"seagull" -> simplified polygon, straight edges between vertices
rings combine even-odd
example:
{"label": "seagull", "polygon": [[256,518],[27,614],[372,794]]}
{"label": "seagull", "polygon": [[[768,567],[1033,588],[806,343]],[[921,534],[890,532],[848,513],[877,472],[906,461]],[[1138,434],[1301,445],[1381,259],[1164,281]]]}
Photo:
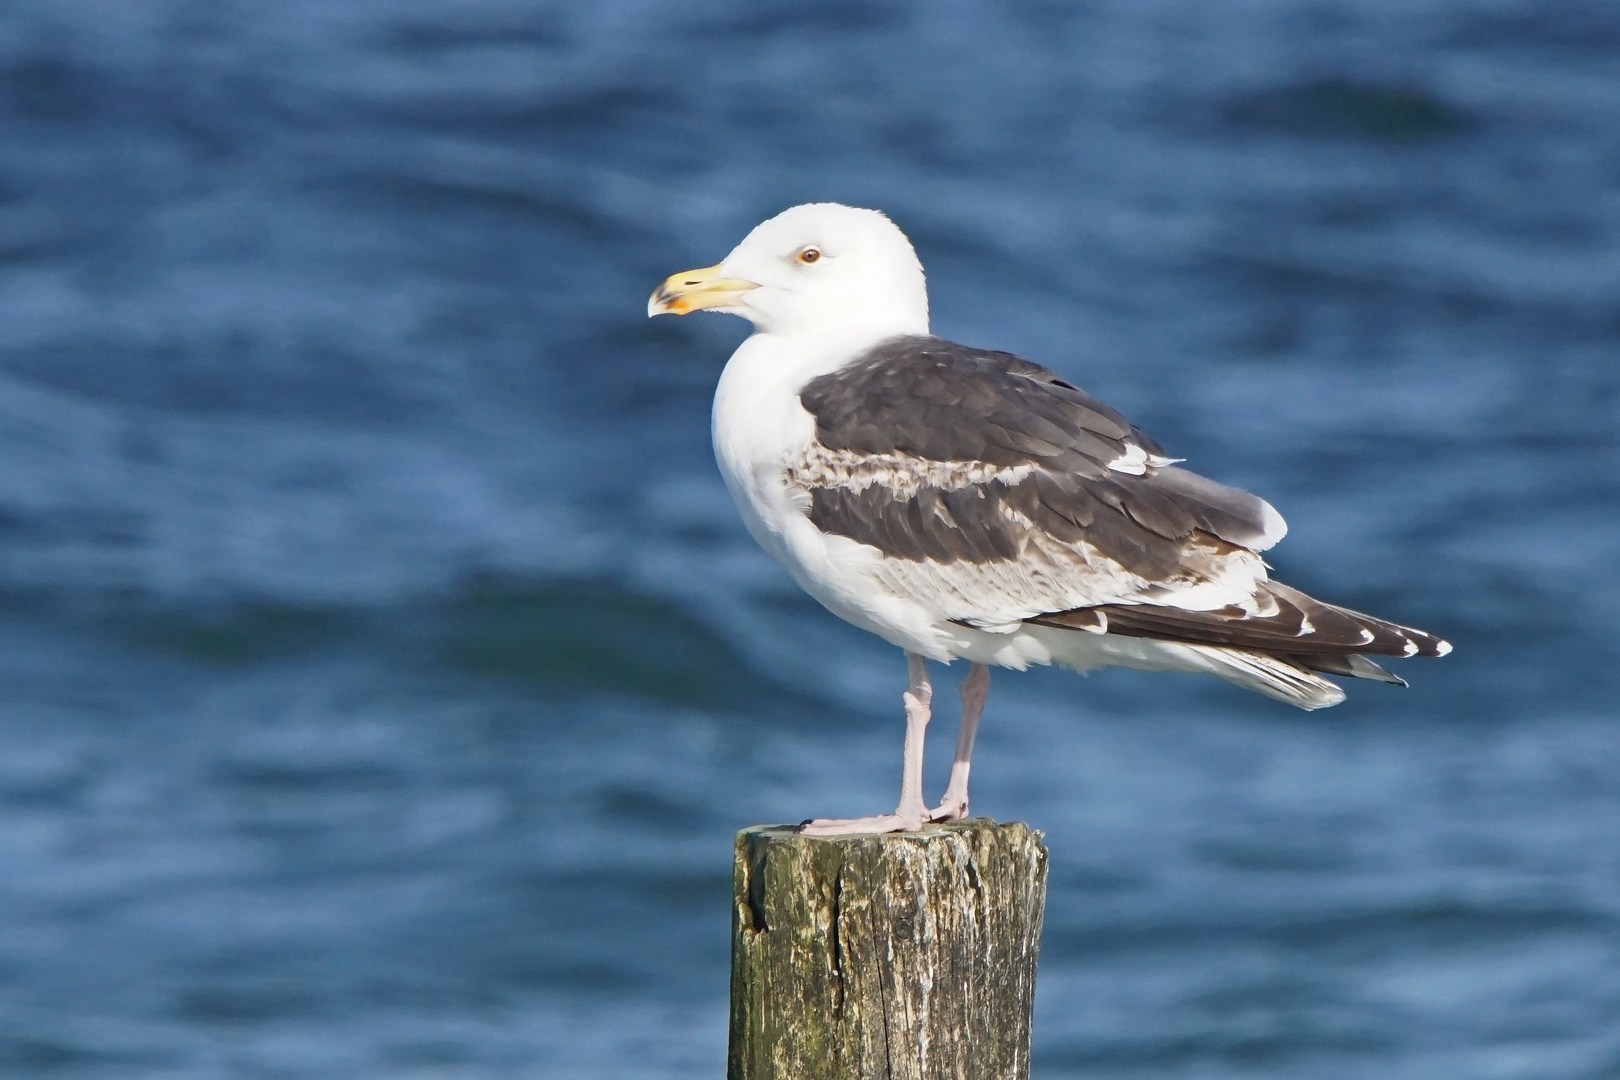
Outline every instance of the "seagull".
{"label": "seagull", "polygon": [[[1338,704],[1346,695],[1325,674],[1407,685],[1369,657],[1444,656],[1452,647],[1434,635],[1320,601],[1271,579],[1260,554],[1283,538],[1287,524],[1266,500],[1189,471],[1126,418],[1053,371],[1011,353],[965,346],[930,334],[925,275],[908,237],[880,211],[822,202],[795,206],[756,226],[719,265],[672,275],[649,298],[648,316],[710,311],[742,316],[755,328],[725,364],[713,402],[712,439],[719,468],[753,538],[832,613],[904,650],[908,667],[901,797],[895,812],[851,819],[812,819],[799,828],[808,835],[902,832],[968,817],[970,760],[994,666],[1023,670],[1033,664],[1056,664],[1082,672],[1109,666],[1209,674],[1307,710]],[[930,809],[923,796],[923,754],[932,696],[927,661],[970,661],[961,689],[963,720],[943,801]]]}

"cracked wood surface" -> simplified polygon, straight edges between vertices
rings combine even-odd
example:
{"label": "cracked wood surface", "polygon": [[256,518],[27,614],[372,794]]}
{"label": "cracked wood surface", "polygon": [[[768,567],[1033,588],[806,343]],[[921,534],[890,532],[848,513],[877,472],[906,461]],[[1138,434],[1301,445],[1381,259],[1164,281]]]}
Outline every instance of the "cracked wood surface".
{"label": "cracked wood surface", "polygon": [[1023,824],[974,819],[909,833],[821,838],[803,836],[786,827],[755,826],[738,834],[735,851],[729,1080],[1023,1080],[1028,1077],[1031,1015],[1047,873],[1047,854],[1038,832]]}

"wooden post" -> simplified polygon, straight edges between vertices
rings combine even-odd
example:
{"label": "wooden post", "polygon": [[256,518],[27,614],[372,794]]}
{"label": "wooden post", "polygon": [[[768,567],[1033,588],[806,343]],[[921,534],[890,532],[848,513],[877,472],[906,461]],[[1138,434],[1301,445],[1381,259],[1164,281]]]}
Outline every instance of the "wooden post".
{"label": "wooden post", "polygon": [[737,835],[735,852],[729,1080],[1027,1080],[1036,965],[1045,897],[1047,854],[1039,833],[1022,824],[976,819],[907,833],[824,838],[805,837],[786,827],[755,826]]}

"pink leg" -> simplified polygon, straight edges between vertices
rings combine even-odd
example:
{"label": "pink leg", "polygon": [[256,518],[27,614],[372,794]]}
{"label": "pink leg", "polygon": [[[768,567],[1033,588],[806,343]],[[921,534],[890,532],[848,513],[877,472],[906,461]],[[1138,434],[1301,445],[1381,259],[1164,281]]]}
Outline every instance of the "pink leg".
{"label": "pink leg", "polygon": [[963,706],[962,721],[949,783],[941,804],[929,814],[933,822],[961,820],[969,816],[968,785],[971,758],[977,730],[990,687],[990,674],[987,665],[974,664],[961,686]]}
{"label": "pink leg", "polygon": [[798,830],[805,835],[824,836],[918,830],[930,819],[922,791],[922,779],[925,733],[930,717],[931,690],[924,657],[907,653],[909,687],[903,698],[907,722],[905,740],[901,800],[894,813],[853,819],[814,819],[801,825]]}

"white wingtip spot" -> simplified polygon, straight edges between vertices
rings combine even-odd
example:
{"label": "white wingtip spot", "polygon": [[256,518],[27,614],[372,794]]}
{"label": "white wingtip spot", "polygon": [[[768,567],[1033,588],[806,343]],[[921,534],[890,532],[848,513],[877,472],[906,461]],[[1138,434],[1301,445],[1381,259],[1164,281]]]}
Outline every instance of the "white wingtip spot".
{"label": "white wingtip spot", "polygon": [[1419,651],[1419,646],[1414,642],[1407,638],[1403,655],[1408,656],[1416,655]]}
{"label": "white wingtip spot", "polygon": [[1452,646],[1449,642],[1442,640],[1438,640],[1435,649],[1435,656],[1440,657],[1448,655],[1454,650]]}
{"label": "white wingtip spot", "polygon": [[1370,643],[1375,639],[1375,635],[1364,627],[1359,630],[1362,638],[1362,644]]}

